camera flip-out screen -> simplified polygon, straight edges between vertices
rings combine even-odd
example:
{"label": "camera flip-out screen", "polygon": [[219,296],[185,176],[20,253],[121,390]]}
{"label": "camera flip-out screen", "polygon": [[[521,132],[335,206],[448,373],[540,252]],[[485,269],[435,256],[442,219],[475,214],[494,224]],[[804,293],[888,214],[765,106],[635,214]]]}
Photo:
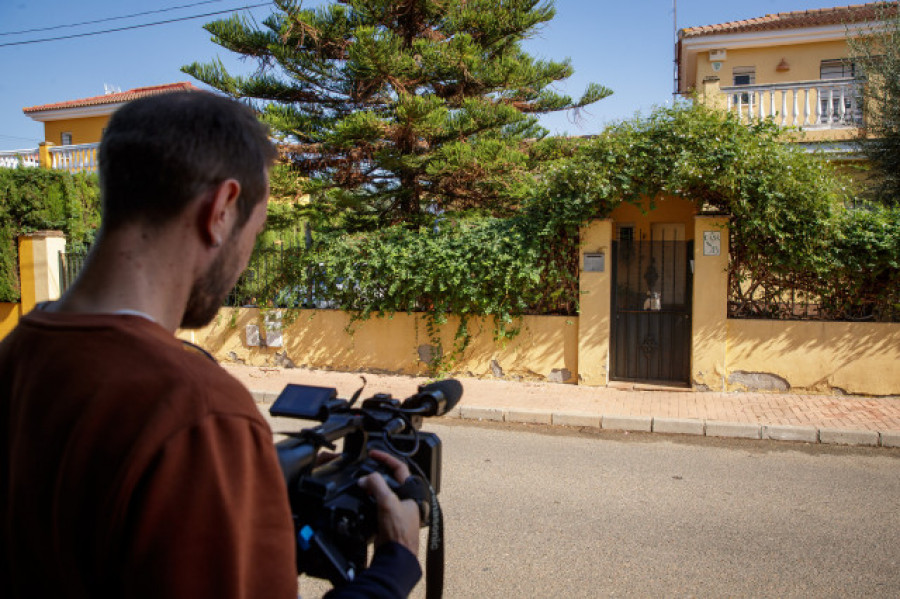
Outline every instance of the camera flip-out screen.
{"label": "camera flip-out screen", "polygon": [[323,420],[327,415],[327,402],[336,398],[337,392],[335,388],[290,384],[285,387],[270,409],[270,415],[313,420]]}

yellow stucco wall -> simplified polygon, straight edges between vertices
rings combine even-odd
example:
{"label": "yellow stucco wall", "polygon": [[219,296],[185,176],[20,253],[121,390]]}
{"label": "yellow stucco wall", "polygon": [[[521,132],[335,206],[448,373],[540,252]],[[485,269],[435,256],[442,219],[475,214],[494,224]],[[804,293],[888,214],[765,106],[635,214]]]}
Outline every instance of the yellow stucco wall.
{"label": "yellow stucco wall", "polygon": [[653,201],[653,209],[649,198],[643,200],[640,206],[629,203],[622,203],[613,210],[610,216],[615,225],[627,223],[635,225],[636,239],[649,239],[653,223],[678,223],[684,225],[685,235],[685,241],[694,240],[694,216],[697,212],[697,208],[693,201],[677,197],[660,196]]}
{"label": "yellow stucco wall", "polygon": [[19,320],[20,316],[20,305],[16,303],[0,303],[0,339],[3,339],[15,327]]}
{"label": "yellow stucco wall", "polygon": [[[694,229],[697,239],[694,245],[694,266],[692,324],[691,381],[695,388],[717,391],[723,390],[727,359],[727,296],[728,276],[727,272],[729,249],[727,223],[728,217],[696,216]],[[713,251],[704,249],[704,233],[719,233],[719,252],[716,256]]]}
{"label": "yellow stucco wall", "polygon": [[[833,41],[775,46],[757,48],[727,49],[726,60],[722,61],[720,71],[714,71],[707,51],[698,54],[696,78],[692,85],[699,89],[701,83],[706,77],[713,76],[720,77],[722,87],[732,86],[733,82],[732,74],[734,67],[755,67],[755,84],[781,83],[818,80],[820,76],[820,64],[822,60],[846,58],[849,54],[847,43],[841,40]],[[778,71],[777,67],[783,58],[789,65],[788,71]]]}
{"label": "yellow stucco wall", "polygon": [[[353,324],[352,333],[346,332],[351,318],[344,312],[328,310],[297,310],[295,319],[283,327],[283,347],[249,347],[246,343],[246,326],[253,325],[265,329],[259,309],[225,308],[211,324],[198,331],[180,331],[179,336],[202,346],[223,361],[239,361],[259,366],[283,364],[285,356],[297,366],[342,370],[364,370],[408,374],[425,374],[429,368],[421,358],[429,356],[430,344],[423,317],[398,313],[392,317],[377,317]],[[491,319],[471,319],[469,325],[473,339],[452,371],[477,376],[493,375],[492,364],[500,368],[505,376],[575,382],[577,375],[577,357],[578,319],[553,316],[523,318],[521,333],[508,342],[493,341]],[[452,349],[457,320],[452,318],[441,330],[441,339],[445,353]]]}
{"label": "yellow stucco wall", "polygon": [[740,373],[771,375],[784,380],[793,392],[832,392],[840,390],[851,394],[900,395],[900,323],[792,322],[760,320],[728,320],[727,381],[729,390],[748,390],[747,377],[734,375]]}
{"label": "yellow stucco wall", "polygon": [[40,231],[21,236],[18,240],[20,280],[20,290],[21,310],[23,314],[27,313],[39,302],[57,299],[60,295],[59,253],[65,250],[65,237],[61,231]]}
{"label": "yellow stucco wall", "polygon": [[578,320],[578,372],[580,382],[589,385],[604,386],[609,383],[609,357],[611,326],[612,242],[614,233],[612,219],[594,221],[581,229],[581,237],[582,245],[578,264],[584,266],[586,253],[603,255],[605,264],[603,272],[588,272],[581,269],[579,280],[579,298],[580,312]]}
{"label": "yellow stucco wall", "polygon": [[44,123],[45,133],[45,140],[55,145],[61,145],[61,132],[72,132],[72,144],[95,143],[101,141],[102,133],[109,120],[109,115],[101,116],[48,121]]}
{"label": "yellow stucco wall", "polygon": [[23,314],[29,312],[36,304],[36,278],[38,265],[35,263],[34,240],[32,237],[24,236],[19,238],[18,243],[20,283],[20,292],[21,310]]}

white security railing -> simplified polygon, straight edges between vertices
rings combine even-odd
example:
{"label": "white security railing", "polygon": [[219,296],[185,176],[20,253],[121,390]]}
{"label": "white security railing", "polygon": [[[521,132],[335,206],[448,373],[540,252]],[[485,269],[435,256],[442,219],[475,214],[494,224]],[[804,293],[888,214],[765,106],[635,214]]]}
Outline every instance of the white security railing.
{"label": "white security railing", "polygon": [[0,167],[9,168],[17,168],[21,166],[26,167],[36,167],[40,166],[39,153],[37,149],[30,150],[23,150],[0,151]]}
{"label": "white security railing", "polygon": [[84,144],[63,146],[54,146],[49,148],[51,164],[51,168],[57,170],[66,170],[69,172],[93,172],[97,170],[97,156],[99,143]]}
{"label": "white security railing", "polygon": [[726,94],[728,111],[738,114],[745,121],[772,119],[778,124],[785,127],[801,127],[809,129],[830,129],[853,128],[862,126],[862,112],[858,82],[852,78],[773,84],[760,84],[722,87],[721,91]]}

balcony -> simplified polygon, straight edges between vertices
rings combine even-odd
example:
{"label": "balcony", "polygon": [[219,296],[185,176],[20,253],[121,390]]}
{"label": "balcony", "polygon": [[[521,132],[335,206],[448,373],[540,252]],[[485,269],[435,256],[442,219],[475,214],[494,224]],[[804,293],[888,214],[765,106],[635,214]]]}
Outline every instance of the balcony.
{"label": "balcony", "polygon": [[78,172],[95,172],[97,168],[97,159],[99,143],[84,144],[61,146],[54,146],[50,144],[42,144],[41,148],[22,150],[0,151],[0,167],[10,168],[27,167],[43,167],[58,170],[65,170],[71,173]]}
{"label": "balcony", "polygon": [[22,150],[0,151],[0,167],[7,168],[30,167],[36,167],[40,166],[39,153],[37,149]]}
{"label": "balcony", "polygon": [[[723,87],[718,90],[724,97],[724,105],[728,111],[739,115],[743,121],[750,122],[772,118],[777,125],[813,131],[826,131],[843,130],[849,133],[862,127],[863,121],[858,79],[846,78],[771,84],[757,84]],[[722,97],[708,94],[712,91],[705,85],[704,95],[715,98],[715,102],[721,105]]]}

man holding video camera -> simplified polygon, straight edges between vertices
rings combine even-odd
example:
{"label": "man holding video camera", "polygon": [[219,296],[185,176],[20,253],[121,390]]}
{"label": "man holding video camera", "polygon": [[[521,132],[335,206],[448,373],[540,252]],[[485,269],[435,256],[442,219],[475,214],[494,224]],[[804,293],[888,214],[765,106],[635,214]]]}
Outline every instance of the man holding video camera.
{"label": "man holding video camera", "polygon": [[[110,120],[99,152],[103,223],[94,248],[78,280],[61,300],[42,305],[27,315],[0,345],[0,590],[3,597],[297,597],[296,548],[287,493],[267,425],[246,389],[222,370],[207,354],[174,338],[177,328],[197,328],[210,322],[247,263],[256,238],[265,224],[269,168],[276,154],[265,129],[246,106],[205,92],[177,92],[136,100],[119,109]],[[334,597],[406,597],[422,574],[417,559],[420,511],[412,500],[400,501],[378,474],[360,481],[378,503],[379,539],[371,567],[346,586],[328,594]],[[409,475],[406,465],[386,454],[378,456],[401,482]]]}

